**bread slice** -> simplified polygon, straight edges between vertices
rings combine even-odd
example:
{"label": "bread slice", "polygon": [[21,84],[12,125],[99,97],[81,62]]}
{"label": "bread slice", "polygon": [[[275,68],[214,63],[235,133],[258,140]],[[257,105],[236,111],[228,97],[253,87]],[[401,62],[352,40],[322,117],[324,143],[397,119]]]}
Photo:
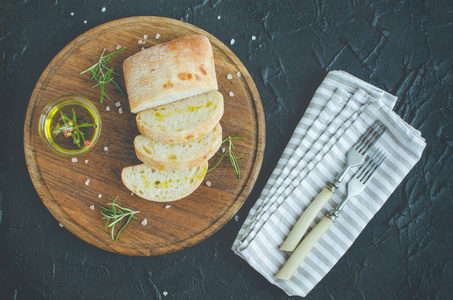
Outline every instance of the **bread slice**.
{"label": "bread slice", "polygon": [[222,129],[219,122],[210,132],[198,138],[192,140],[179,143],[168,144],[157,141],[154,141],[142,135],[137,136],[134,141],[135,151],[138,158],[145,164],[153,168],[160,170],[169,170],[173,171],[191,168],[202,164],[205,160],[209,160],[218,150],[222,142]]}
{"label": "bread slice", "polygon": [[205,177],[208,167],[207,161],[205,161],[200,165],[193,168],[176,171],[163,171],[152,168],[143,164],[139,165],[131,166],[124,168],[122,172],[122,179],[123,183],[126,187],[137,195],[147,200],[159,202],[167,202],[179,200],[193,193],[199,186]]}
{"label": "bread slice", "polygon": [[141,134],[152,140],[164,143],[179,143],[197,138],[207,133],[213,129],[223,116],[224,106],[223,95],[217,91],[213,91],[195,96],[189,98],[143,111],[137,114],[136,118],[137,126]]}
{"label": "bread slice", "polygon": [[151,47],[135,54],[124,61],[123,66],[123,72],[130,105],[131,112],[136,113],[140,111],[186,98],[195,95],[218,89],[212,48],[208,38],[201,35],[190,35]]}

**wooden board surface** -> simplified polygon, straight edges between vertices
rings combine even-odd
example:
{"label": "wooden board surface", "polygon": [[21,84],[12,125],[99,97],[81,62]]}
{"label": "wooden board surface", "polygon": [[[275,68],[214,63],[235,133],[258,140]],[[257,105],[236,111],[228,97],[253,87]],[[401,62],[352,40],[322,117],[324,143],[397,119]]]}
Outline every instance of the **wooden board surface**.
{"label": "wooden board surface", "polygon": [[[240,60],[221,42],[213,36],[195,26],[176,20],[159,17],[133,17],[110,22],[97,27],[81,35],[64,48],[51,62],[40,77],[29,102],[24,129],[24,142],[26,161],[32,181],[42,201],[57,220],[68,230],[86,242],[105,250],[127,255],[148,256],[174,252],[191,246],[209,237],[231,219],[243,204],[255,183],[262,163],[265,141],[265,123],[260,97],[252,79]],[[145,48],[189,34],[203,34],[209,38],[213,48],[219,88],[225,99],[225,112],[221,121],[224,139],[228,135],[248,138],[235,142],[237,155],[245,155],[239,162],[242,177],[238,179],[228,159],[223,160],[217,169],[209,173],[199,188],[191,195],[179,201],[168,203],[156,203],[144,200],[132,194],[121,182],[121,171],[124,167],[141,163],[134,153],[133,140],[139,133],[135,121],[135,115],[130,112],[127,98],[110,86],[105,92],[116,101],[120,101],[124,112],[120,115],[114,103],[106,100],[101,104],[99,100],[100,90],[91,88],[94,84],[86,74],[79,73],[95,63],[95,56],[100,54],[105,47],[107,53],[115,52],[117,45],[128,48],[110,60],[109,65],[120,73],[119,84],[125,90],[122,74],[122,61]],[[51,154],[40,140],[38,132],[38,121],[40,113],[47,103],[57,97],[66,94],[80,94],[91,100],[100,112],[102,120],[102,132],[98,144],[88,153],[78,157],[78,163],[71,162],[71,158],[62,158]],[[104,232],[105,221],[101,217],[99,207],[116,198],[118,204],[141,212],[122,233],[118,241],[112,241],[110,235]],[[149,35],[145,45],[138,45],[145,35]],[[218,157],[214,156],[209,162],[211,166],[215,164]],[[145,227],[140,222],[146,218],[148,223]],[[211,187],[206,186],[206,181],[211,181]],[[232,73],[232,80],[226,77]],[[160,34],[160,38],[156,40],[156,34]],[[106,110],[107,104],[112,110]],[[94,204],[95,210],[89,209]],[[89,185],[84,184],[89,179]]]}

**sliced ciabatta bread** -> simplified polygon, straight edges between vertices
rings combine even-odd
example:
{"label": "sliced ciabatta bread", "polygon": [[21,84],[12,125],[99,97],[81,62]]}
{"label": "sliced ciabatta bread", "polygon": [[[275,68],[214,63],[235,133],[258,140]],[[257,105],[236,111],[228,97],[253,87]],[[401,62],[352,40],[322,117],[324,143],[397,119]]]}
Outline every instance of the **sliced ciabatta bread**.
{"label": "sliced ciabatta bread", "polygon": [[206,160],[208,160],[216,153],[220,146],[222,141],[222,129],[220,123],[218,123],[213,130],[202,136],[192,140],[179,143],[168,144],[152,140],[142,135],[137,136],[134,141],[135,152],[138,158],[145,164],[153,168],[160,170],[170,170],[170,171],[186,169],[200,165]]}
{"label": "sliced ciabatta bread", "polygon": [[207,161],[205,161],[200,165],[193,168],[176,171],[164,171],[155,169],[143,164],[124,168],[122,172],[122,179],[123,183],[126,187],[137,195],[147,200],[159,202],[168,202],[181,199],[189,195],[197,189],[205,177],[208,167]]}
{"label": "sliced ciabatta bread", "polygon": [[192,35],[183,37],[161,44],[146,49],[135,54],[124,61],[123,66],[123,72],[131,110],[133,113],[186,98],[195,95],[218,89],[212,48],[208,38],[201,35]]}
{"label": "sliced ciabatta bread", "polygon": [[139,131],[145,136],[152,140],[159,141],[163,143],[179,143],[197,138],[207,133],[213,129],[223,116],[224,106],[223,95],[215,90],[210,92],[198,95],[182,100],[143,111],[137,114],[136,120]]}

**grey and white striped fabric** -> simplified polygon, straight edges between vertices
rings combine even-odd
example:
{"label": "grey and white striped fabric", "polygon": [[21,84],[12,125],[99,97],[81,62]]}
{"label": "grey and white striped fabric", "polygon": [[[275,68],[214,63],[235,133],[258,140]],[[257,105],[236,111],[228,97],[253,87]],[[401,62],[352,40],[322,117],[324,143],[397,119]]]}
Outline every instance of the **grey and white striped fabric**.
{"label": "grey and white striped fabric", "polygon": [[[332,71],[326,77],[316,92],[310,104],[292,136],[275,169],[240,230],[232,248],[234,252],[245,260],[269,281],[282,289],[289,295],[306,296],[310,291],[329,271],[349,248],[366,225],[377,212],[420,158],[425,146],[425,141],[419,132],[406,123],[391,110],[398,98],[343,71]],[[308,255],[292,279],[287,281],[277,279],[273,276],[282,266],[290,255],[278,249],[303,211],[323,188],[337,176],[345,166],[346,154],[352,146],[377,119],[388,128],[374,146],[385,150],[387,158],[361,195],[350,200],[335,223]],[[346,184],[342,184],[312,225],[313,226],[346,196]],[[342,183],[347,183],[355,171],[350,171]]]}

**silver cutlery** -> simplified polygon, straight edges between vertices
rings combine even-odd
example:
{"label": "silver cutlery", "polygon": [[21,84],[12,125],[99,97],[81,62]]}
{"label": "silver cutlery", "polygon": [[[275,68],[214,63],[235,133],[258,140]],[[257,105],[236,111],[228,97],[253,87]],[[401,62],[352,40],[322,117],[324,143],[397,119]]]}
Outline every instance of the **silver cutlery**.
{"label": "silver cutlery", "polygon": [[292,252],[296,247],[317,215],[325,205],[331,198],[337,189],[347,173],[352,167],[362,164],[367,155],[374,144],[385,131],[385,127],[381,123],[377,121],[366,133],[362,135],[358,142],[348,151],[346,161],[346,166],[337,178],[332,182],[326,186],[310,204],[305,210],[299,219],[296,223],[284,242],[280,247],[280,250]]}
{"label": "silver cutlery", "polygon": [[372,156],[361,166],[352,179],[348,182],[347,189],[347,197],[333,210],[326,216],[324,216],[321,220],[309,233],[296,248],[287,261],[277,274],[274,277],[284,280],[290,280],[307,255],[319,240],[330,228],[338,217],[340,212],[349,200],[362,192],[386,157],[382,151],[378,151]]}

